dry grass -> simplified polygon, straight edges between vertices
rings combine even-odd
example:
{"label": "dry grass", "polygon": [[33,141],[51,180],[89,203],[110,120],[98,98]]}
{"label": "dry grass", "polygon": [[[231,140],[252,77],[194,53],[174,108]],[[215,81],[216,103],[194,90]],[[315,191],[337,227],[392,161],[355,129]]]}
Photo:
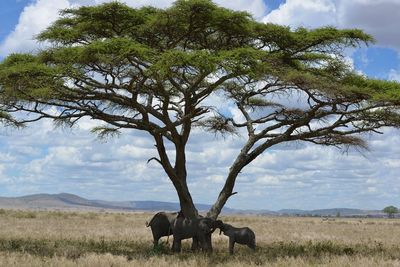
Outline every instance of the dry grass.
{"label": "dry grass", "polygon": [[104,213],[72,212],[40,212],[0,210],[0,266],[149,266],[254,266],[258,265],[283,266],[400,266],[400,248],[397,234],[400,229],[400,221],[379,219],[337,219],[333,221],[323,221],[318,218],[300,218],[237,216],[220,217],[223,221],[237,226],[248,226],[256,232],[258,249],[255,253],[243,246],[236,246],[236,255],[230,256],[227,252],[227,237],[217,234],[213,235],[214,253],[210,255],[199,253],[194,254],[189,251],[190,241],[185,242],[183,254],[172,254],[167,246],[161,246],[156,250],[152,249],[151,230],[145,227],[145,221],[151,219],[152,214],[144,213]]}

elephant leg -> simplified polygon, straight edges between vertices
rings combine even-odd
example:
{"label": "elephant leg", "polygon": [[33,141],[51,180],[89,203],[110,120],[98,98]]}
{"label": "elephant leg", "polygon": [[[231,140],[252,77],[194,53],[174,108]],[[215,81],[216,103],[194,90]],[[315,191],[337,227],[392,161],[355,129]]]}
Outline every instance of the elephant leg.
{"label": "elephant leg", "polygon": [[181,240],[174,237],[172,248],[172,251],[175,252],[181,252]]}
{"label": "elephant leg", "polygon": [[176,252],[176,242],[175,237],[172,243],[172,247],[171,248],[172,252]]}
{"label": "elephant leg", "polygon": [[205,239],[205,243],[206,249],[208,252],[212,252],[213,250],[212,244],[212,240],[211,238],[212,234],[210,233],[208,234],[206,234]]}
{"label": "elephant leg", "polygon": [[153,247],[156,248],[158,244],[160,237],[161,236],[156,235],[158,234],[153,233]]}
{"label": "elephant leg", "polygon": [[232,237],[231,239],[230,237],[229,242],[229,252],[232,256],[234,252],[234,244],[235,242]]}
{"label": "elephant leg", "polygon": [[198,238],[199,240],[200,245],[203,251],[210,252],[212,252],[212,246],[210,246],[209,241],[208,235],[201,234]]}
{"label": "elephant leg", "polygon": [[199,248],[199,241],[197,237],[193,237],[192,242],[191,250],[193,251],[197,251]]}

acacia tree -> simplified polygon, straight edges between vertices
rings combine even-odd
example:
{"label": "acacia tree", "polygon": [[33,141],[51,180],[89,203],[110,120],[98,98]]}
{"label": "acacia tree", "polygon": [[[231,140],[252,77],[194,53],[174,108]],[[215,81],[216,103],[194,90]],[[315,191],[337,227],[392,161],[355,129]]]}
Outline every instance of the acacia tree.
{"label": "acacia tree", "polygon": [[394,218],[394,215],[399,212],[398,208],[394,206],[389,206],[385,207],[382,211],[387,214],[388,214],[389,219],[390,218]]}
{"label": "acacia tree", "polygon": [[[102,136],[113,134],[124,128],[146,131],[154,140],[158,156],[151,158],[161,165],[176,189],[183,213],[189,217],[198,215],[187,185],[186,148],[193,127],[199,126],[206,131],[224,134],[235,133],[246,137],[246,141],[228,171],[224,186],[207,216],[216,218],[233,192],[235,182],[242,169],[271,147],[284,142],[301,141],[328,146],[351,146],[366,147],[360,133],[377,131],[384,126],[399,126],[400,87],[398,83],[369,79],[355,73],[345,60],[344,49],[370,43],[373,38],[359,30],[340,30],[330,27],[311,30],[300,28],[293,30],[287,27],[257,22],[248,14],[219,7],[208,0],[178,0],[167,10],[146,7],[135,9],[116,2],[64,10],[57,21],[36,38],[47,44],[43,50],[33,54],[12,54],[0,64],[0,97],[8,113],[27,112],[36,115],[19,122],[28,123],[45,118],[72,125],[85,116],[102,121],[105,125],[92,130]],[[216,94],[224,97],[228,106],[241,114],[241,118],[233,117],[224,106],[221,110],[205,103]],[[175,156],[168,155],[165,148],[168,143],[174,145]]]}

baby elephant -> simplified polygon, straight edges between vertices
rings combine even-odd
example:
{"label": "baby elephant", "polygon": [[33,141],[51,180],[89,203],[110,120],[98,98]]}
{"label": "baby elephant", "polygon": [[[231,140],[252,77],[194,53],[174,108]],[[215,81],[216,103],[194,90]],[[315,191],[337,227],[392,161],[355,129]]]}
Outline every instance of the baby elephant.
{"label": "baby elephant", "polygon": [[234,244],[237,243],[245,245],[254,250],[255,250],[256,245],[255,244],[255,235],[254,233],[251,229],[247,227],[239,228],[233,227],[232,225],[226,224],[224,223],[222,227],[220,227],[220,235],[222,231],[225,235],[229,237],[229,253],[233,255]]}

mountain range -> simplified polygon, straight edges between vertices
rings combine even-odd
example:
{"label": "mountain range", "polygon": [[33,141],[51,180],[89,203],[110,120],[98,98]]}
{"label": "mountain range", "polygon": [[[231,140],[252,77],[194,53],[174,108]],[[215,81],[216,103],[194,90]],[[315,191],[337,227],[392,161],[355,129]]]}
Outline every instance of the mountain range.
{"label": "mountain range", "polygon": [[[95,200],[91,200],[72,194],[64,193],[58,194],[37,194],[18,197],[0,197],[0,208],[13,209],[53,210],[109,210],[132,211],[175,211],[180,210],[179,203],[155,201],[117,201]],[[270,215],[306,216],[336,216],[340,214],[340,216],[381,216],[383,212],[376,210],[368,210],[341,208],[311,210],[289,209],[284,209],[276,211],[264,210],[247,210],[235,209],[225,206],[222,212],[226,214],[247,214]],[[212,205],[204,204],[196,204],[197,209],[201,212],[208,211]]]}

